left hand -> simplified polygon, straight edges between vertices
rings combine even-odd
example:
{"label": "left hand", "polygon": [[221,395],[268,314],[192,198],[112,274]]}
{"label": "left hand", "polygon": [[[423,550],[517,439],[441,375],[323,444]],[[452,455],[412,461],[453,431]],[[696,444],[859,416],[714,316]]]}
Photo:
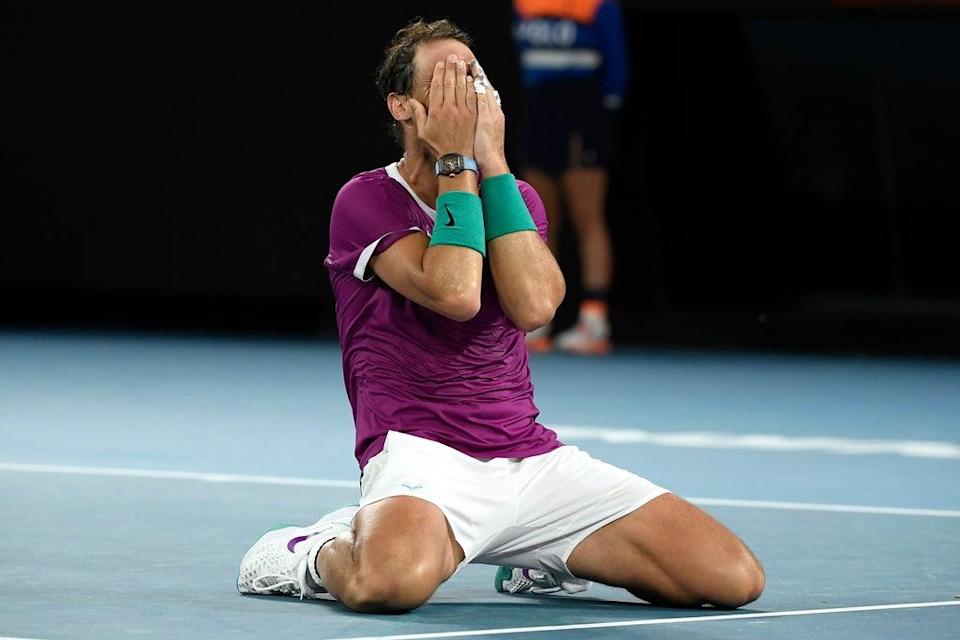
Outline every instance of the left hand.
{"label": "left hand", "polygon": [[505,132],[505,117],[503,111],[496,98],[493,87],[487,82],[487,91],[483,94],[477,94],[477,109],[478,113],[474,146],[475,158],[485,178],[509,172],[505,158],[504,146]]}

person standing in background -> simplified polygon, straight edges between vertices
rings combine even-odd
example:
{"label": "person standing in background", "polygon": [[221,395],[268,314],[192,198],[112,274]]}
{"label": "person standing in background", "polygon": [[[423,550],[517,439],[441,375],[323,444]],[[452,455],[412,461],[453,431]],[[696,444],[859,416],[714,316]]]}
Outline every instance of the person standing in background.
{"label": "person standing in background", "polygon": [[[525,94],[523,178],[541,195],[549,217],[549,245],[555,256],[558,252],[561,217],[564,210],[572,223],[580,250],[582,298],[576,326],[555,336],[554,346],[564,351],[582,354],[606,354],[611,348],[608,298],[613,276],[613,246],[604,214],[609,167],[615,152],[615,116],[623,103],[628,77],[627,49],[620,8],[613,0],[513,0],[516,17],[514,36],[517,44]],[[552,348],[549,325],[528,334],[527,345],[531,351],[546,351]]]}

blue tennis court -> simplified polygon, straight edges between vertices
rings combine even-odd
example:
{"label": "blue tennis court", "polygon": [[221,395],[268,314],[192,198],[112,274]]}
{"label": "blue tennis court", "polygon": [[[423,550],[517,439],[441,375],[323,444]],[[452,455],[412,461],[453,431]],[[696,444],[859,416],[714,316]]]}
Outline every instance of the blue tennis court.
{"label": "blue tennis court", "polygon": [[333,603],[238,595],[235,589],[237,563],[253,540],[279,522],[306,523],[358,497],[351,414],[342,386],[338,346],[333,342],[9,331],[0,334],[0,634],[10,638],[210,637],[439,638],[462,636],[740,638],[878,637],[957,638],[960,620],[960,364],[954,361],[651,350],[622,351],[602,360],[549,355],[532,358],[532,367],[542,422],[558,428],[563,439],[688,497],[724,521],[754,549],[768,572],[762,599],[739,611],[663,609],[642,604],[623,591],[596,586],[580,596],[509,596],[493,592],[493,567],[471,566],[453,578],[421,609],[399,616],[358,615]]}

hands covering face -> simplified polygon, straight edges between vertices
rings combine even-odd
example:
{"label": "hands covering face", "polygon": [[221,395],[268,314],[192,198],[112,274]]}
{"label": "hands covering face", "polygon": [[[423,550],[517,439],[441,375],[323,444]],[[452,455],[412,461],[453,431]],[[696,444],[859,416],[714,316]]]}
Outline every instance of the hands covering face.
{"label": "hands covering face", "polygon": [[410,98],[419,137],[437,156],[449,153],[458,153],[475,158],[483,172],[487,173],[485,167],[499,166],[503,161],[505,122],[499,95],[476,60],[469,63],[452,53],[446,60],[436,63],[429,91],[429,110],[414,98]]}

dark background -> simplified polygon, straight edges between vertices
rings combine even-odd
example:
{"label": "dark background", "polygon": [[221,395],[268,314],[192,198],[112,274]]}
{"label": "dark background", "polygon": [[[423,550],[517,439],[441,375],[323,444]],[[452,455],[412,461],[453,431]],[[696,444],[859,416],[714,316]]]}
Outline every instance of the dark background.
{"label": "dark background", "polygon": [[[331,294],[322,262],[327,249],[329,210],[338,188],[357,172],[387,164],[400,154],[386,134],[387,114],[373,86],[373,74],[389,36],[411,16],[454,18],[475,35],[478,55],[504,97],[512,146],[522,104],[507,3],[403,3],[315,3],[312,7],[194,8],[148,5],[108,8],[23,6],[4,9],[2,24],[4,99],[0,208],[0,323],[12,326],[202,330],[333,335],[335,328]],[[609,216],[615,239],[617,279],[612,298],[615,338],[619,342],[801,349],[960,353],[960,159],[960,13],[944,8],[787,3],[626,2],[624,6],[632,52],[633,81],[621,124],[619,163],[613,172]],[[563,256],[570,293],[557,321],[562,328],[577,310],[577,263],[569,237]]]}

